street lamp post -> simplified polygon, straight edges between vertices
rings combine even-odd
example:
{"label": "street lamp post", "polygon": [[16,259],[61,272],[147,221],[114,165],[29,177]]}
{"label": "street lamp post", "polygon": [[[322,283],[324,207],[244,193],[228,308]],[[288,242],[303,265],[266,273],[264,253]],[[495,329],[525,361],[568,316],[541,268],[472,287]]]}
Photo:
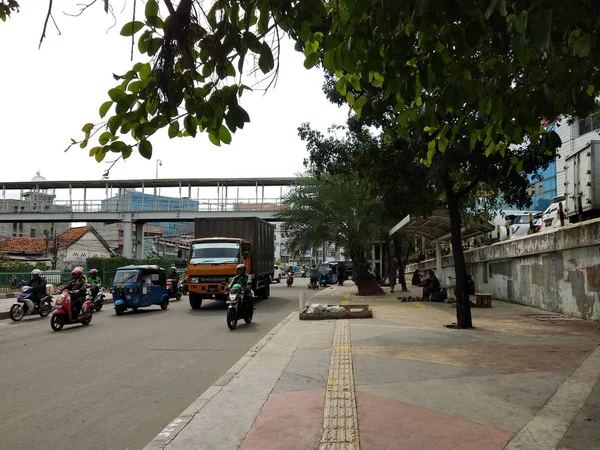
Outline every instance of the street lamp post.
{"label": "street lamp post", "polygon": [[[162,166],[162,161],[159,159],[157,159],[156,164],[156,178],[158,181],[158,167],[161,166]],[[154,194],[156,197],[157,193],[157,189],[155,184],[154,189]]]}

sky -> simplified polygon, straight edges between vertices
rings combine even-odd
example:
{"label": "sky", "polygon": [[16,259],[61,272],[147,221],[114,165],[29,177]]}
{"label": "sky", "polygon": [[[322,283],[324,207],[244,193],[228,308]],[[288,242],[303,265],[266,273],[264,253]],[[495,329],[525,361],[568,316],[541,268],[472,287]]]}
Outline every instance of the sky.
{"label": "sky", "polygon": [[[134,60],[130,61],[130,39],[118,35],[122,25],[130,20],[130,10],[121,13],[116,7],[117,25],[108,31],[115,20],[104,12],[99,1],[78,18],[70,17],[63,13],[77,13],[79,0],[54,0],[54,17],[60,29],[60,36],[50,22],[40,51],[38,47],[48,2],[38,0],[34,2],[21,2],[21,11],[0,25],[0,41],[2,45],[0,72],[3,88],[0,94],[0,150],[5,162],[0,182],[29,180],[39,171],[48,180],[77,180],[100,179],[108,164],[97,162],[77,146],[65,153],[71,137],[79,141],[82,136],[81,128],[85,123],[99,121],[98,108],[108,97],[106,92],[117,84],[111,74],[124,74],[141,57],[134,52]],[[268,92],[245,92],[239,103],[249,112],[251,122],[235,133],[231,144],[214,147],[203,132],[195,138],[169,139],[165,131],[153,139],[154,157],[149,161],[135,153],[125,162],[121,161],[111,170],[110,179],[155,178],[158,158],[163,162],[158,168],[159,178],[271,177],[292,176],[303,170],[303,161],[308,154],[303,143],[297,135],[297,129],[304,121],[324,132],[333,124],[344,124],[348,111],[328,103],[322,91],[323,73],[317,68],[306,70],[303,66],[303,55],[294,51],[292,41],[286,40],[283,46],[278,84]],[[105,197],[102,191],[87,195],[88,199]],[[174,195],[178,190],[161,192],[165,195]],[[58,198],[67,198],[69,193],[61,192]],[[74,197],[81,198],[81,193],[73,193]]]}

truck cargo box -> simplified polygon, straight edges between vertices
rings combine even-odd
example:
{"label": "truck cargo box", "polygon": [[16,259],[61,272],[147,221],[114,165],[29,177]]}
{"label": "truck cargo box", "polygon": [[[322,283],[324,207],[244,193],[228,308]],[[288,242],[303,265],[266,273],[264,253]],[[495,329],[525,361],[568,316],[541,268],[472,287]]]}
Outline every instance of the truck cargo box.
{"label": "truck cargo box", "polygon": [[274,237],[275,227],[262,219],[255,217],[246,217],[242,218],[199,218],[195,219],[195,238],[243,238],[251,243],[253,271],[255,275],[262,275],[272,273],[274,269]]}
{"label": "truck cargo box", "polygon": [[596,216],[593,213],[600,210],[600,140],[592,140],[589,145],[575,152],[565,159],[565,206],[564,211],[566,216],[570,218],[579,214],[579,201],[580,201],[583,214],[588,217]]}

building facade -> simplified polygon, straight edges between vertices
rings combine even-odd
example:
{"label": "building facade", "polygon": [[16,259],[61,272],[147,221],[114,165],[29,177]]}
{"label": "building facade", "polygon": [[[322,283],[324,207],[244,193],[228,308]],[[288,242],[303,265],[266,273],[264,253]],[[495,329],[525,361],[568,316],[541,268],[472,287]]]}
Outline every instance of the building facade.
{"label": "building facade", "polygon": [[[105,223],[99,223],[95,225],[95,228],[115,253],[121,255],[123,247],[124,227],[123,222],[109,224]],[[152,239],[161,236],[165,234],[163,227],[149,224],[145,224],[143,227],[144,233],[144,250],[147,255],[152,248]],[[135,233],[137,226],[135,223],[133,226],[133,232]]]}
{"label": "building facade", "polygon": [[[4,198],[0,200],[0,211],[29,213],[34,212],[43,212],[51,209],[56,212],[69,212],[70,208],[66,206],[55,205],[56,194],[52,191],[41,189],[33,189],[35,190],[22,192],[19,199],[8,199]],[[26,237],[31,238],[52,237],[64,233],[69,227],[69,223],[0,223],[0,237]],[[47,181],[38,173],[31,181]]]}

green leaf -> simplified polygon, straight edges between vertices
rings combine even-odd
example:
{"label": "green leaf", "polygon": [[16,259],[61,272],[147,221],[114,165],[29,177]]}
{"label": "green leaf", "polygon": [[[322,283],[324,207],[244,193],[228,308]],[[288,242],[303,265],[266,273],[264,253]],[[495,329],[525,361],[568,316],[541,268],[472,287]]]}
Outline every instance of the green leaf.
{"label": "green leaf", "polygon": [[373,79],[371,83],[373,87],[380,87],[382,86],[384,82],[384,78],[381,74],[377,72],[373,72]]}
{"label": "green leaf", "polygon": [[152,155],[152,143],[146,140],[142,140],[139,144],[138,150],[141,156],[147,159],[151,159]]}
{"label": "green leaf", "polygon": [[448,139],[444,136],[440,136],[438,142],[438,147],[441,153],[443,153],[445,152],[448,145]]}
{"label": "green leaf", "polygon": [[190,136],[195,137],[197,133],[197,123],[195,117],[191,115],[187,115],[184,119],[184,127],[186,131]]}
{"label": "green leaf", "polygon": [[274,66],[274,62],[273,55],[271,49],[267,43],[263,42],[260,49],[258,65],[262,72],[266,74],[273,70]]}
{"label": "green leaf", "polygon": [[216,146],[220,146],[220,142],[219,138],[216,133],[212,130],[209,133],[209,140]]}
{"label": "green leaf", "polygon": [[516,172],[521,173],[523,169],[523,164],[524,164],[523,160],[519,160],[516,165]]}
{"label": "green leaf", "polygon": [[232,139],[230,132],[225,125],[221,125],[219,129],[218,135],[221,142],[225,144],[230,144]]}
{"label": "green leaf", "polygon": [[575,55],[581,58],[584,58],[589,56],[591,49],[592,42],[592,38],[590,34],[585,34],[578,37],[573,47]]}
{"label": "green leaf", "polygon": [[87,134],[90,133],[94,126],[94,124],[92,123],[87,123],[82,127],[82,131]]}
{"label": "green leaf", "polygon": [[108,94],[112,101],[117,102],[124,96],[125,96],[125,92],[121,89],[117,88],[113,88],[108,91]]}
{"label": "green leaf", "polygon": [[347,92],[346,97],[346,102],[351,106],[355,105],[354,104],[355,98],[353,93],[351,92]]}
{"label": "green leaf", "polygon": [[349,77],[349,81],[353,88],[357,91],[362,91],[359,77],[355,74],[351,74]]}
{"label": "green leaf", "polygon": [[145,15],[147,19],[152,18],[150,17],[155,17],[158,15],[159,9],[158,3],[154,0],[147,0],[147,2],[145,8]]}
{"label": "green leaf", "polygon": [[106,131],[107,132],[103,132],[98,139],[98,142],[102,145],[106,145],[114,136],[110,132]]}
{"label": "green leaf", "polygon": [[178,136],[180,131],[179,123],[177,121],[170,123],[168,130],[168,134],[169,138],[173,139],[173,138]]}
{"label": "green leaf", "polygon": [[313,53],[306,57],[306,58],[304,62],[304,66],[306,69],[310,69],[316,65],[319,62],[320,58],[320,54],[318,53]]}
{"label": "green leaf", "polygon": [[152,70],[151,66],[149,63],[145,63],[141,65],[140,64],[138,72],[141,80],[145,80],[151,74]]}
{"label": "green leaf", "polygon": [[517,17],[514,24],[515,28],[516,31],[521,34],[525,33],[526,29],[527,29],[528,17],[527,10],[523,10]]}
{"label": "green leaf", "polygon": [[105,102],[101,105],[99,110],[99,114],[101,118],[105,118],[104,117],[113,104],[113,101],[109,101]]}
{"label": "green leaf", "polygon": [[135,34],[141,30],[145,25],[143,22],[138,21],[134,21],[126,24],[125,24],[121,30],[120,34],[123,36],[131,36]]}
{"label": "green leaf", "polygon": [[97,152],[102,150],[102,147],[98,146],[96,147],[92,147],[94,148],[90,149],[89,154],[90,157],[95,155]]}
{"label": "green leaf", "polygon": [[587,94],[590,96],[594,96],[593,95],[595,91],[595,87],[592,85],[590,85],[587,90]]}
{"label": "green leaf", "polygon": [[431,162],[432,161],[434,156],[435,156],[436,150],[436,144],[435,140],[431,140],[433,141],[429,141],[428,146],[427,157],[427,161]]}
{"label": "green leaf", "polygon": [[103,149],[100,150],[95,152],[94,156],[96,161],[98,162],[102,162],[106,155],[106,151]]}
{"label": "green leaf", "polygon": [[347,91],[347,88],[346,81],[344,78],[340,78],[336,83],[336,88],[339,93],[343,96],[345,96]]}

